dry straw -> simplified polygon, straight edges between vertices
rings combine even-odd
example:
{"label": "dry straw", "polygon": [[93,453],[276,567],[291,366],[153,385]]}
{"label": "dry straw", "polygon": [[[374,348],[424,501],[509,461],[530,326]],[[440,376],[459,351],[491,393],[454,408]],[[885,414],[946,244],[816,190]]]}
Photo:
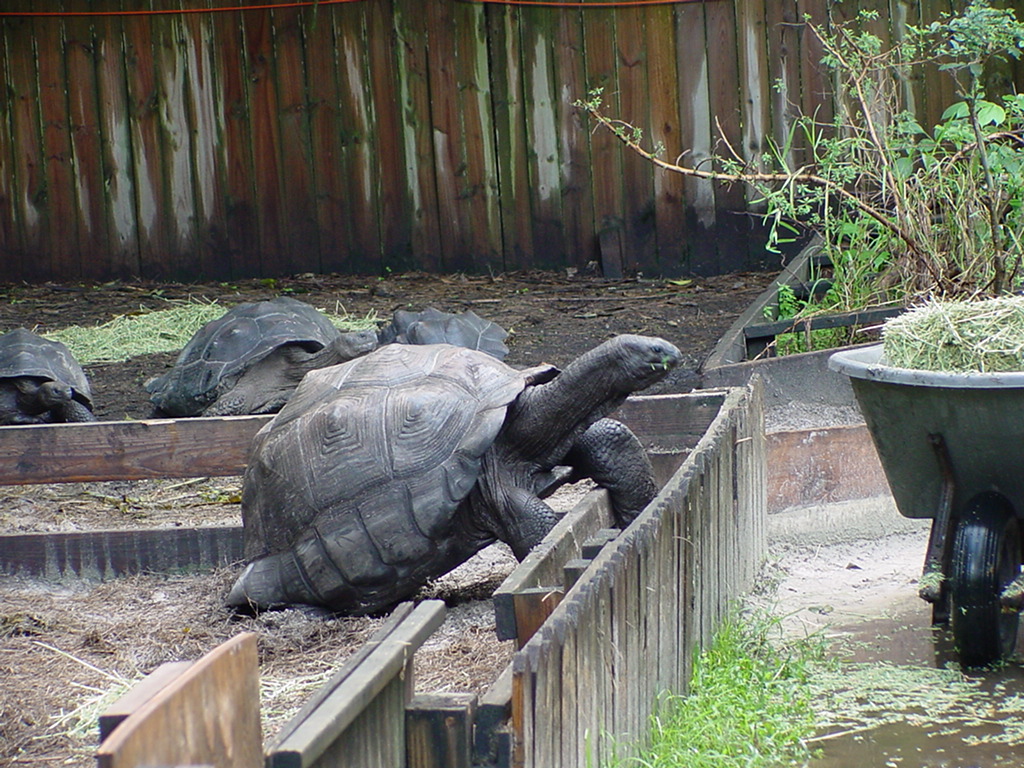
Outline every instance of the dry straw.
{"label": "dry straw", "polygon": [[1024,296],[1005,296],[996,298],[972,301],[932,301],[887,322],[883,330],[884,353],[889,364],[901,368],[959,373],[1013,371],[1024,371]]}

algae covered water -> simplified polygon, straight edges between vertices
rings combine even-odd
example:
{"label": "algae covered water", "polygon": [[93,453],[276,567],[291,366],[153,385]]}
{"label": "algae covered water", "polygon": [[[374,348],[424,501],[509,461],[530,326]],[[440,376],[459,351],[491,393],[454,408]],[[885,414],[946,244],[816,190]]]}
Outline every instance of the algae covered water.
{"label": "algae covered water", "polygon": [[1024,626],[1019,634],[1016,658],[998,668],[976,672],[961,671],[947,631],[931,626],[931,607],[916,596],[930,521],[907,521],[890,509],[871,521],[878,526],[879,536],[860,529],[854,539],[840,531],[811,531],[772,543],[782,575],[776,594],[788,633],[823,636],[829,648],[830,664],[814,676],[815,707],[821,727],[809,745],[818,753],[808,768],[1010,768],[1024,765]]}

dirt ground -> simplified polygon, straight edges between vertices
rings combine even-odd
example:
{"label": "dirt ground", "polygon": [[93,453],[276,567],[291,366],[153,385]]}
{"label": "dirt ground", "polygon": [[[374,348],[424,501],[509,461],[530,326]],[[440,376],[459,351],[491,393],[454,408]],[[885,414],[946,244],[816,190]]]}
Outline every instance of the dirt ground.
{"label": "dirt ground", "polygon": [[[400,274],[381,279],[355,276],[305,275],[289,279],[197,284],[115,283],[96,285],[0,285],[0,331],[23,326],[41,333],[71,325],[96,325],[122,314],[169,308],[185,300],[216,301],[228,305],[286,294],[320,308],[363,317],[372,312],[385,323],[396,309],[436,309],[454,312],[470,309],[508,330],[509,365],[525,367],[545,362],[560,365],[615,334],[627,332],[661,336],[677,345],[684,354],[684,364],[653,391],[689,391],[695,384],[695,370],[739,314],[769,285],[775,273],[746,273],[693,279],[682,284],[661,280],[630,279],[615,281],[549,272],[503,274],[489,277]],[[174,353],[138,357],[122,363],[85,366],[93,388],[96,415],[101,419],[146,418],[151,412],[142,384],[174,363]]]}
{"label": "dirt ground", "polygon": [[[270,612],[256,618],[234,618],[221,603],[239,569],[230,568],[206,576],[138,576],[107,583],[49,584],[8,577],[0,579],[0,765],[90,765],[96,744],[96,718],[105,704],[164,661],[195,659],[241,630],[258,632],[265,734],[267,739],[379,624],[380,619],[310,617],[298,611]],[[377,278],[306,275],[284,280],[189,285],[144,283],[0,285],[0,331],[22,326],[38,331],[102,323],[120,314],[168,308],[188,299],[232,304],[287,294],[321,308],[363,316],[372,311],[385,323],[396,309],[471,310],[509,330],[507,363],[520,368],[545,362],[561,365],[614,334],[626,332],[663,336],[683,350],[684,364],[651,392],[686,392],[696,385],[698,367],[734,320],[771,282],[774,273],[746,273],[676,282],[634,279],[616,281],[557,273],[522,273],[483,277],[408,274]],[[0,488],[0,533],[169,525],[237,524],[240,478],[201,479]],[[507,548],[497,544],[423,591],[422,597],[441,597],[450,607],[445,624],[416,656],[417,691],[484,691],[511,658],[513,643],[496,641],[489,595],[516,564]],[[99,419],[146,418],[151,412],[142,384],[172,364],[175,354],[158,354],[117,363],[87,366]],[[585,488],[562,491],[557,503],[568,510]]]}

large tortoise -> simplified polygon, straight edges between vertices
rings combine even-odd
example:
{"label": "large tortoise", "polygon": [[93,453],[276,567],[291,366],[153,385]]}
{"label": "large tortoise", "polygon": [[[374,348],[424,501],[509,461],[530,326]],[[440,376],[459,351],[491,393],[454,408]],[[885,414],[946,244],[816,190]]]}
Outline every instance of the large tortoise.
{"label": "large tortoise", "polygon": [[636,437],[622,424],[606,417],[631,394],[663,378],[680,360],[679,350],[662,339],[623,334],[582,355],[561,372],[549,365],[521,372],[483,353],[444,345],[413,346],[389,345],[355,361],[308,374],[285,408],[255,436],[243,484],[242,507],[245,553],[251,560],[227,597],[228,605],[258,609],[291,604],[310,604],[349,614],[379,613],[497,540],[507,542],[520,560],[541,540],[558,518],[542,499],[562,482],[589,477],[609,491],[617,523],[627,524],[657,492],[648,458]]}
{"label": "large tortoise", "polygon": [[89,422],[97,420],[92,412],[91,388],[84,371],[64,344],[46,339],[22,327],[0,335],[0,425]]}
{"label": "large tortoise", "polygon": [[392,324],[381,332],[370,330],[341,333],[324,314],[308,304],[287,296],[269,300],[237,305],[222,316],[204,325],[183,349],[169,372],[149,380],[145,385],[157,416],[187,417],[273,413],[279,411],[307,372],[345,362],[377,348],[381,342],[430,343],[438,339],[503,355],[505,331],[469,312],[457,316],[432,310],[421,313],[396,311]]}

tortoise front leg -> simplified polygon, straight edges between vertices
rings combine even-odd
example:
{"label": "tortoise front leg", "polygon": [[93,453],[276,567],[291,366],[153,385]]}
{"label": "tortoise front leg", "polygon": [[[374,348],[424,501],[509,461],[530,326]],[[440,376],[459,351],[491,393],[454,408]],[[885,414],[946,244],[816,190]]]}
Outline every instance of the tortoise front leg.
{"label": "tortoise front leg", "polygon": [[547,534],[561,517],[550,506],[535,495],[521,488],[515,487],[507,492],[504,502],[504,508],[500,524],[504,529],[499,537],[510,546],[516,558],[521,561]]}
{"label": "tortoise front leg", "polygon": [[645,508],[656,495],[658,490],[650,461],[645,450],[638,439],[627,426],[613,419],[605,418],[594,423],[577,440],[565,460],[572,466],[579,477],[589,477],[609,492],[615,520],[619,526],[625,527]]}

